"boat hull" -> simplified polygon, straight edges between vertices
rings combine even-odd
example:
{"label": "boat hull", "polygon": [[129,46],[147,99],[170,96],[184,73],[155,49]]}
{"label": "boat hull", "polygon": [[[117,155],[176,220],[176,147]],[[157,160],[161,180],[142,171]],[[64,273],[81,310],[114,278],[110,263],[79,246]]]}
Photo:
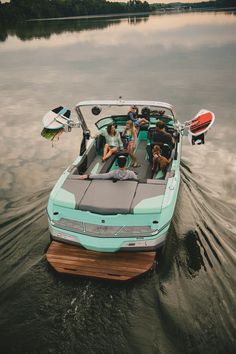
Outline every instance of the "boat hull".
{"label": "boat hull", "polygon": [[83,235],[77,233],[73,233],[66,231],[54,228],[51,226],[49,227],[52,240],[70,244],[84,247],[85,249],[100,252],[107,252],[130,251],[155,251],[161,248],[165,243],[169,227],[169,225],[167,225],[164,231],[159,234],[157,238],[155,235],[155,237],[143,240],[140,240],[141,236],[138,238],[134,238],[130,237],[127,241],[127,238],[123,239],[114,240],[114,238],[106,238],[105,242],[100,239],[95,239],[93,236]]}
{"label": "boat hull", "polygon": [[[96,173],[100,173],[97,168],[101,163],[101,158],[96,154],[94,141],[90,140],[86,152],[86,158],[80,156],[62,175],[53,189],[50,195],[47,210],[49,227],[52,240],[79,246],[91,251],[112,253],[116,252],[149,251],[154,251],[162,247],[165,243],[177,200],[180,182],[181,133],[179,134],[177,143],[173,151],[171,163],[164,178],[156,176],[154,178],[146,177],[145,182],[141,179],[137,181],[119,181],[115,184],[111,181],[97,180],[83,181],[72,171],[79,170],[79,166],[83,166],[85,161],[87,165],[94,162],[92,170],[96,169]],[[142,156],[138,159],[149,169],[151,165],[147,158],[146,148],[148,141],[148,131],[141,131],[138,138],[138,148],[143,145]],[[110,168],[117,168],[114,163]]]}
{"label": "boat hull", "polygon": [[152,251],[161,248],[165,243],[171,221],[174,211],[178,193],[180,181],[180,175],[178,167],[173,177],[168,179],[168,181],[162,203],[161,209],[158,213],[154,213],[131,215],[101,215],[88,212],[82,212],[78,210],[69,210],[71,209],[56,206],[62,216],[71,223],[76,222],[92,225],[98,225],[101,220],[107,225],[112,225],[110,228],[128,224],[135,227],[141,226],[148,222],[150,225],[153,220],[158,220],[158,226],[153,229],[153,235],[148,236],[141,233],[137,236],[133,236],[128,234],[123,237],[119,237],[115,234],[111,236],[101,234],[99,235],[85,234],[65,226],[58,228],[55,216],[53,221],[53,215],[54,205],[51,199],[49,200],[48,211],[48,218],[50,234],[53,240],[70,244],[81,246],[85,249],[100,252],[135,251]]}

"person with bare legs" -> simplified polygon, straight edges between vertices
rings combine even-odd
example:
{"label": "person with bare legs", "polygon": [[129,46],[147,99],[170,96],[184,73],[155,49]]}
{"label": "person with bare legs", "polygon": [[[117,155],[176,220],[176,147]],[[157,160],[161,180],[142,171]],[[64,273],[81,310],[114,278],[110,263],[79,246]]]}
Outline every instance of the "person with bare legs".
{"label": "person with bare legs", "polygon": [[123,146],[119,132],[116,132],[116,128],[115,124],[111,124],[109,125],[108,125],[106,130],[101,131],[101,135],[102,135],[105,137],[106,141],[106,143],[104,147],[102,160],[103,162],[106,161],[106,160],[120,149],[123,147]]}
{"label": "person with bare legs", "polygon": [[135,167],[140,167],[140,164],[137,163],[137,159],[134,153],[135,148],[137,143],[137,132],[133,123],[132,120],[128,120],[123,131],[122,135],[124,142],[125,147],[127,150],[127,151],[131,157],[132,161],[132,167],[137,168]]}
{"label": "person with bare legs", "polygon": [[134,105],[132,106],[131,106],[129,111],[128,114],[129,119],[134,123],[135,128],[139,128],[141,126],[149,124],[148,120],[142,117],[138,117],[138,108]]}

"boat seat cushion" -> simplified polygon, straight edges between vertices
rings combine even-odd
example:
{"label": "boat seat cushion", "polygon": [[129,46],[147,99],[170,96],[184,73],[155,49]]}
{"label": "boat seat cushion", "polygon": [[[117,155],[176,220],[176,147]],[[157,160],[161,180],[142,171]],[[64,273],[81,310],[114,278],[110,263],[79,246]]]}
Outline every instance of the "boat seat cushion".
{"label": "boat seat cushion", "polygon": [[135,196],[132,203],[131,208],[132,213],[136,214],[137,213],[159,213],[161,210],[162,206],[162,202],[164,197],[166,186],[165,182],[161,184],[141,183],[139,183],[136,192]]}
{"label": "boat seat cushion", "polygon": [[80,202],[79,207],[80,210],[88,211],[100,214],[119,214],[117,213],[127,214],[131,212],[131,207],[132,203],[138,183],[135,181],[116,181],[115,183],[111,180],[92,180],[92,181],[83,197]]}
{"label": "boat seat cushion", "polygon": [[68,207],[66,208],[76,209],[82,198],[86,192],[87,189],[91,181],[87,180],[70,179],[66,179],[64,183],[60,189],[55,194],[54,199],[54,203],[59,206]]}

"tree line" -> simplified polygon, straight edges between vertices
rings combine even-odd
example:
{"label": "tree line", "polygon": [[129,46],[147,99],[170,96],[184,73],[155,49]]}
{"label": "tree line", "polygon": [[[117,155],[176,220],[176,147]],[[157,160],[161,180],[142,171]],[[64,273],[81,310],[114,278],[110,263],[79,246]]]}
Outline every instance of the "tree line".
{"label": "tree line", "polygon": [[73,16],[92,15],[134,12],[146,12],[150,11],[150,6],[147,1],[133,0],[126,2],[113,2],[105,0],[39,0],[35,1],[29,0],[12,0],[8,3],[0,3],[0,23],[12,23],[24,21],[30,19],[65,17]]}
{"label": "tree line", "polygon": [[[12,0],[8,3],[0,3],[0,25],[4,26],[5,25],[18,23],[30,19],[51,18],[90,15],[96,15],[120,13],[150,12],[162,8],[167,8],[170,6],[181,5],[186,6],[186,3],[179,2],[170,4],[156,3],[150,5],[147,1],[135,0],[131,0],[124,2],[113,2],[105,0],[39,0],[35,1],[29,0]],[[193,8],[214,8],[235,7],[235,0],[211,0],[209,1],[205,1],[187,4]]]}
{"label": "tree line", "polygon": [[191,4],[190,3],[191,7],[204,8],[220,8],[235,7],[235,0],[218,0],[212,1],[212,0],[210,1],[198,2]]}
{"label": "tree line", "polygon": [[195,8],[201,9],[220,8],[218,9],[223,8],[236,7],[236,0],[213,0],[207,1],[205,0],[203,1],[191,3],[181,3],[181,1],[179,1],[175,3],[170,3],[166,4],[162,3],[155,3],[151,5],[150,6],[151,10],[167,9],[171,7],[175,7],[188,8],[190,7],[194,9]]}

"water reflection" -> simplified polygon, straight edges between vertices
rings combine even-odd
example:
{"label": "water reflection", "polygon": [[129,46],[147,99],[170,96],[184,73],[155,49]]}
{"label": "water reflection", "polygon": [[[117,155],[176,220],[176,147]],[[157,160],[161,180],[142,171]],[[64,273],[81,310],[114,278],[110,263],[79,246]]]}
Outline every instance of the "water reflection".
{"label": "water reflection", "polygon": [[[234,122],[235,102],[235,57],[236,53],[235,16],[219,13],[180,14],[136,18],[128,18],[28,23],[21,27],[1,30],[0,59],[1,76],[0,165],[0,249],[2,290],[0,294],[2,301],[0,322],[2,339],[0,346],[6,346],[4,352],[30,353],[47,351],[59,353],[63,346],[65,352],[108,352],[112,348],[117,348],[117,352],[137,352],[188,353],[199,352],[231,353],[235,343],[235,261],[236,166],[234,156],[235,126]],[[176,106],[177,116],[181,121],[191,119],[202,107],[211,110],[216,114],[216,123],[208,135],[207,145],[192,147],[183,145],[181,173],[182,180],[174,216],[163,257],[158,257],[159,264],[155,272],[129,286],[116,287],[85,279],[62,279],[51,272],[42,258],[49,240],[45,210],[48,194],[58,178],[78,155],[81,138],[78,129],[62,136],[53,149],[50,143],[39,136],[42,126],[41,119],[48,110],[59,105],[64,105],[72,109],[78,101],[90,99],[113,99],[121,96],[125,99],[164,100]],[[36,332],[39,338],[32,342]],[[94,313],[100,322],[94,321]]]}
{"label": "water reflection", "polygon": [[[100,30],[108,27],[115,26],[119,25],[123,20],[120,16],[117,18],[112,18],[108,19],[107,17],[96,19],[87,18],[81,19],[67,19],[44,21],[32,21],[20,23],[17,23],[16,26],[8,28],[0,24],[0,41],[3,42],[7,40],[9,36],[15,36],[21,40],[24,41],[35,39],[41,39],[39,38],[49,39],[52,34],[61,34],[65,32],[78,32],[92,30]],[[140,24],[143,21],[147,21],[149,17],[148,13],[143,15],[130,15],[127,20],[130,25]]]}
{"label": "water reflection", "polygon": [[207,48],[217,47],[234,44],[236,40],[235,31],[236,17],[226,13],[202,13],[200,17],[198,13],[182,13],[176,14],[131,16],[120,18],[81,19],[48,21],[26,22],[22,24],[18,24],[15,28],[5,29],[1,29],[1,42],[7,41],[6,45],[0,49],[5,51],[11,49],[22,48],[22,42],[24,42],[24,46],[32,48],[43,46],[48,46],[52,47],[61,46],[66,46],[77,43],[88,43],[98,46],[106,47],[111,46],[115,47],[128,46],[134,50],[140,52],[137,54],[141,56],[146,52],[143,52],[143,46],[150,46],[154,50],[158,50],[159,57],[163,51],[169,52],[174,49],[182,50],[195,50],[203,46]]}
{"label": "water reflection", "polygon": [[[1,89],[0,103],[3,112],[7,112],[7,119],[0,120],[0,129],[4,138],[0,143],[1,153],[0,160],[1,168],[0,172],[4,194],[4,198],[31,192],[40,187],[47,176],[49,181],[53,181],[78,154],[80,137],[76,131],[61,137],[59,144],[53,148],[38,136],[41,129],[41,118],[49,109],[61,104],[72,109],[78,101],[89,99],[114,99],[121,95],[126,99],[141,99],[166,101],[172,103],[176,108],[177,117],[181,120],[191,119],[200,108],[208,108],[216,113],[216,123],[209,137],[208,147],[190,150],[185,150],[189,160],[194,161],[195,170],[198,163],[211,168],[211,180],[218,183],[218,191],[223,190],[225,197],[235,196],[234,180],[231,172],[235,169],[230,151],[222,150],[223,144],[227,145],[234,133],[233,129],[229,129],[232,123],[235,101],[234,67],[235,49],[235,16],[221,13],[182,13],[176,14],[90,19],[81,20],[30,22],[6,30],[6,41],[0,44],[0,67],[5,69],[1,71]],[[227,161],[228,179],[223,181],[216,172],[215,161]],[[29,168],[37,173],[28,174]],[[196,159],[200,151],[202,160]],[[214,146],[220,143],[221,149]]]}

